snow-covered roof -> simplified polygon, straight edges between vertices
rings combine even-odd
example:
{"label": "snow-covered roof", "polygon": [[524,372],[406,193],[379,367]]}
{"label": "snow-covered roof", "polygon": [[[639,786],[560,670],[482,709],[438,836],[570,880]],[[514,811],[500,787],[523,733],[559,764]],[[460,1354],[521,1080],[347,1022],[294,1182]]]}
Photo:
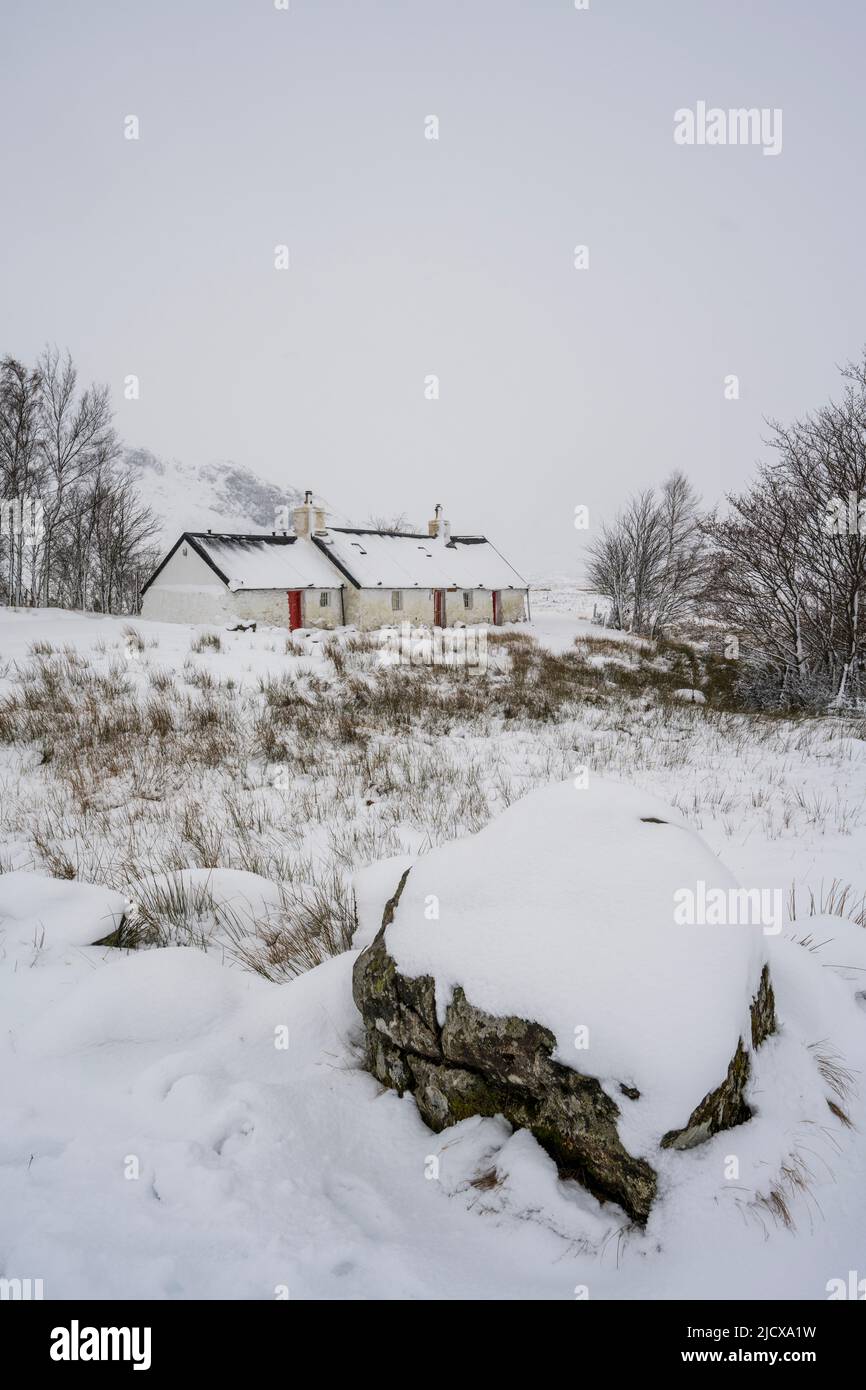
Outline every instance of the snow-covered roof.
{"label": "snow-covered roof", "polygon": [[188,543],[231,590],[262,590],[312,587],[323,588],[339,588],[343,586],[342,577],[309,538],[290,535],[243,535],[185,532],[143,588],[149,587],[182,542]]}
{"label": "snow-covered roof", "polygon": [[526,589],[527,583],[484,536],[454,536],[448,541],[423,535],[350,528],[333,528],[313,536],[184,532],[143,588],[148,589],[183,541],[189,545],[230,589],[261,590],[310,587],[339,588],[348,580],[356,588],[411,589]]}
{"label": "snow-covered roof", "polygon": [[357,588],[396,588],[525,589],[527,584],[484,536],[456,536],[447,541],[422,535],[339,527],[314,537],[314,543]]}

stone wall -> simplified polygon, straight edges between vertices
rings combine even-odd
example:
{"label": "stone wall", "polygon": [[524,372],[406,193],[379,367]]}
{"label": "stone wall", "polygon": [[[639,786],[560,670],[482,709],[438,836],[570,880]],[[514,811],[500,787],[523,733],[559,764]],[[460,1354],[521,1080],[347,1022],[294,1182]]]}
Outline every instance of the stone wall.
{"label": "stone wall", "polygon": [[[356,590],[352,588],[346,592],[346,621],[366,630],[402,623],[432,625],[434,614],[433,590],[412,588],[402,590],[402,608],[396,611],[392,605],[392,589],[368,589]],[[445,592],[445,626],[485,624],[493,624],[493,600],[491,591],[472,590],[472,607],[466,608],[462,590]],[[525,615],[524,591],[503,590],[501,594],[501,616],[503,622],[522,621]]]}
{"label": "stone wall", "polygon": [[[254,621],[289,629],[289,609],[288,590],[239,590],[232,595],[234,612],[239,621]],[[341,626],[342,619],[339,589],[329,590],[331,597],[330,605],[323,608],[320,604],[321,589],[302,590],[302,626],[331,629]]]}
{"label": "stone wall", "polygon": [[524,621],[526,614],[525,590],[502,590],[501,595],[501,619],[503,623]]}

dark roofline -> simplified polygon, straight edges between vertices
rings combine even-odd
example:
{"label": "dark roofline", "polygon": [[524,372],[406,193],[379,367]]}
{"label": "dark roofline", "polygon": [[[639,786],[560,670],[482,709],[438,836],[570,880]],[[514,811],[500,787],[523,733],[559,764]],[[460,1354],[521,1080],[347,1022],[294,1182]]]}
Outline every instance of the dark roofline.
{"label": "dark roofline", "polygon": [[384,536],[431,541],[435,538],[426,533],[414,533],[392,530],[379,530],[372,528],[346,527],[330,527],[327,529],[343,534]]}
{"label": "dark roofline", "polygon": [[282,534],[278,535],[263,533],[259,534],[206,532],[193,533],[185,530],[148,579],[140,591],[142,596],[156,579],[182,543],[186,542],[220,579],[228,587],[230,580],[216,564],[206,551],[205,545],[209,540],[221,543],[229,543],[233,542],[241,544],[264,543],[271,545],[292,545],[298,538],[294,535]]}
{"label": "dark roofline", "polygon": [[[438,537],[431,536],[427,533],[415,533],[392,530],[379,530],[372,528],[348,527],[332,527],[327,528],[337,533],[355,535],[369,535],[420,540],[430,543],[437,541]],[[447,544],[458,542],[465,544],[476,544],[487,543],[487,538],[482,535],[452,535]]]}
{"label": "dark roofline", "polygon": [[196,553],[212,570],[228,588],[229,579],[219,568],[198,542],[202,539],[206,539],[206,533],[199,533],[183,532],[177,541],[145,583],[141,590],[141,597],[145,593],[159,575],[176,552],[180,545],[185,542],[191,546]]}
{"label": "dark roofline", "polygon": [[[332,564],[343,574],[356,589],[360,590],[362,587],[360,583],[351,573],[348,569],[329,549],[325,541],[313,533],[310,538],[328,560]],[[376,534],[376,533],[368,531],[362,534]],[[348,528],[339,528],[344,531]]]}
{"label": "dark roofline", "polygon": [[265,543],[273,545],[279,545],[294,544],[298,537],[293,534],[282,533],[278,534],[270,533],[247,534],[243,533],[224,533],[209,531],[204,533],[184,533],[187,537],[207,542],[208,540],[220,542],[257,543]]}

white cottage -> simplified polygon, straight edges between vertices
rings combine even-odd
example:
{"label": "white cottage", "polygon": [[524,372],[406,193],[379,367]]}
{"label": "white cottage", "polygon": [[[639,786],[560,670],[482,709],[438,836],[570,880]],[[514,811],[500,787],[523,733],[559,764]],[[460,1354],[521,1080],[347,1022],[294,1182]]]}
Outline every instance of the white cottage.
{"label": "white cottage", "polygon": [[426,535],[348,527],[327,527],[324,508],[314,503],[308,491],[304,503],[292,511],[293,533],[246,535],[184,532],[143,588],[142,617],[188,623],[254,621],[293,629],[351,624],[365,630],[402,622],[442,626],[519,621],[527,615],[527,583],[484,536],[453,536],[438,507]]}

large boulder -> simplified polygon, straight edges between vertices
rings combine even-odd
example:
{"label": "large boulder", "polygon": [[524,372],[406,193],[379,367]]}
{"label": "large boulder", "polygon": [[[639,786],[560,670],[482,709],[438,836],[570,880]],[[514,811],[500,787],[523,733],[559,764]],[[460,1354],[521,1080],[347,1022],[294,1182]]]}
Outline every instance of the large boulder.
{"label": "large boulder", "polygon": [[687,1148],[749,1118],[750,1054],[775,1027],[774,1001],[760,926],[682,924],[682,891],[736,893],[737,885],[699,838],[670,807],[633,789],[597,780],[586,790],[568,783],[533,792],[474,837],[443,847],[403,871],[384,909],[377,936],[360,954],[354,967],[354,997],[365,1024],[366,1067],[386,1086],[413,1094],[423,1119],[436,1131],[471,1115],[499,1115],[532,1132],[556,1161],[563,1175],[577,1179],[600,1198],[615,1200],[639,1223],[647,1219],[656,1191],[655,1163],[659,1148]]}

